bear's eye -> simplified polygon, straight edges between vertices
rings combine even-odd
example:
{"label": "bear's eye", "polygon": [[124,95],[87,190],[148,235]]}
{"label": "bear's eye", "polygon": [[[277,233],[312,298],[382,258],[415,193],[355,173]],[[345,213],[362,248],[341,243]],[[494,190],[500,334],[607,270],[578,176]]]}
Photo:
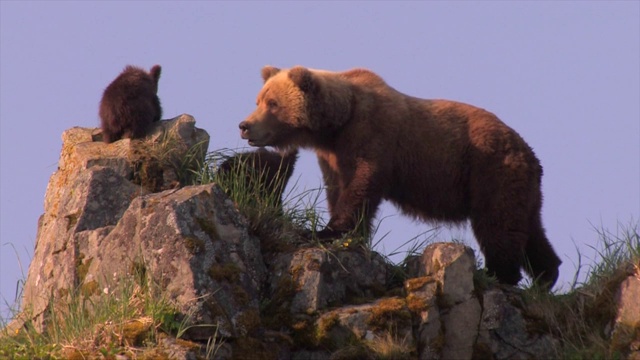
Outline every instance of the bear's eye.
{"label": "bear's eye", "polygon": [[274,109],[278,107],[278,105],[276,101],[274,100],[269,100],[267,101],[267,105],[270,109]]}

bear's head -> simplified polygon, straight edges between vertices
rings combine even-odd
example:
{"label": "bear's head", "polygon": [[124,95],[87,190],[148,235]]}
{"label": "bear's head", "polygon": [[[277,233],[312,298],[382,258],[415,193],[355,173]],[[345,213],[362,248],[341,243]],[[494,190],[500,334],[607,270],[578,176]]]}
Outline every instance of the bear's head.
{"label": "bear's head", "polygon": [[327,71],[313,70],[298,66],[287,70],[283,70],[270,66],[265,66],[262,70],[264,85],[257,97],[257,109],[239,125],[242,138],[247,140],[251,146],[272,146],[276,147],[307,146],[312,144],[318,136],[326,137],[326,133],[336,130],[347,121],[351,111],[351,91],[348,82],[341,78],[340,74]]}
{"label": "bear's head", "polygon": [[141,68],[132,65],[128,65],[114,82],[120,83],[120,86],[126,86],[129,88],[135,88],[139,91],[144,91],[149,94],[157,94],[158,88],[158,84],[161,74],[161,65],[154,65],[148,72]]}

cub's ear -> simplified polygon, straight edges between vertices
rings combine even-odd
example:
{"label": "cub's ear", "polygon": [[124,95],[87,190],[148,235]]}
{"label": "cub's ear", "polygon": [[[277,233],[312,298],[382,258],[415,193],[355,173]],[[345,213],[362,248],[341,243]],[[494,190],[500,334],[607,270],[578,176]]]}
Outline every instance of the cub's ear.
{"label": "cub's ear", "polygon": [[261,75],[262,77],[264,82],[265,82],[270,78],[279,72],[280,72],[280,69],[272,66],[267,65],[262,68]]}
{"label": "cub's ear", "polygon": [[314,81],[312,72],[308,69],[300,66],[297,66],[290,69],[288,74],[290,79],[304,92],[310,92],[314,87]]}
{"label": "cub's ear", "polygon": [[161,73],[161,66],[159,65],[154,65],[150,70],[150,74],[152,78],[153,78],[157,86]]}

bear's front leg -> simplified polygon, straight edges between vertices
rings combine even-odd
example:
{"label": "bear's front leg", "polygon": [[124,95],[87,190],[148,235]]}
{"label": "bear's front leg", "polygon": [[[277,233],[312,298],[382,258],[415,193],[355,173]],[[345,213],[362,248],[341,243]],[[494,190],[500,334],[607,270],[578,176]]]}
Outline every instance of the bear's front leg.
{"label": "bear's front leg", "polygon": [[345,175],[345,172],[331,171],[329,177],[324,167],[322,167],[325,180],[330,179],[338,180],[326,184],[331,218],[326,228],[315,234],[317,238],[322,240],[338,238],[347,233],[353,232],[364,237],[368,237],[372,218],[374,217],[382,198],[382,191],[377,183],[374,168],[368,162],[360,161],[350,176]]}

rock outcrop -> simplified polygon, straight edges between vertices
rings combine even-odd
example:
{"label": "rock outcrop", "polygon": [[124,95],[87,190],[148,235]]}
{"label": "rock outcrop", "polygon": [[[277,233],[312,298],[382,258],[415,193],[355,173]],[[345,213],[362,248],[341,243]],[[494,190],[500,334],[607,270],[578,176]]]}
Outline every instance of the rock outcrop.
{"label": "rock outcrop", "polygon": [[[103,263],[98,261],[105,254],[103,248],[112,241],[104,241],[112,232],[134,200],[138,204],[151,192],[169,188],[178,188],[182,177],[204,160],[209,138],[206,132],[195,127],[195,121],[191,116],[183,115],[174,119],[154,124],[149,136],[143,141],[126,139],[107,145],[102,142],[100,129],[73,127],[62,134],[63,143],[58,169],[50,178],[45,197],[44,213],[39,219],[35,250],[23,291],[22,315],[30,318],[37,329],[45,330],[49,306],[57,300],[67,298],[71,292],[79,288],[92,292],[98,290],[91,287],[98,283],[90,280],[98,274],[88,273],[90,269],[124,265],[108,259]],[[23,319],[19,316],[13,326],[20,324]],[[119,239],[129,244],[133,238]],[[194,159],[191,164],[184,159]]]}
{"label": "rock outcrop", "polygon": [[613,325],[611,337],[611,348],[618,349],[624,354],[628,354],[629,359],[640,360],[640,263],[628,266],[624,274],[627,275],[621,283],[615,296],[615,300],[617,312]]}
{"label": "rock outcrop", "polygon": [[[78,292],[89,300],[113,294],[121,280],[137,276],[157,286],[175,307],[179,320],[193,324],[180,336],[199,343],[215,336],[224,343],[215,356],[220,359],[375,359],[384,351],[402,359],[523,359],[556,357],[561,345],[550,333],[532,330],[518,291],[478,283],[474,252],[462,244],[438,243],[428,246],[420,257],[409,258],[404,269],[389,263],[382,255],[359,248],[322,247],[296,240],[295,246],[261,247],[261,240],[251,233],[249,224],[217,184],[189,185],[189,174],[203,163],[209,139],[205,131],[196,128],[194,118],[186,115],[157,124],[149,138],[135,141],[125,139],[108,145],[101,142],[99,129],[75,128],[65,131],[58,170],[51,176],[45,200],[45,212],[39,220],[35,252],[25,285],[21,314],[8,326],[18,330],[27,320],[42,332],[49,326],[52,306]],[[611,334],[623,346],[640,347],[637,343],[639,321],[637,299],[640,294],[639,277],[630,275],[623,283],[616,299],[621,305]],[[184,347],[169,336],[161,336],[157,343],[170,358],[190,359],[199,354],[198,346]]]}

